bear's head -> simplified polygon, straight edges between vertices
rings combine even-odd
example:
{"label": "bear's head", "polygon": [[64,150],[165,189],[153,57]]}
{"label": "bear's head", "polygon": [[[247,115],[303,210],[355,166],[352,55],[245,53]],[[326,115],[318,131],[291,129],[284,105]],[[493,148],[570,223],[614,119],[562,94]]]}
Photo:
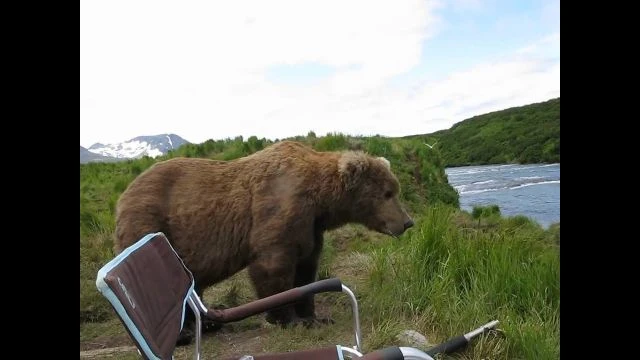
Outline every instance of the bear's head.
{"label": "bear's head", "polygon": [[364,152],[343,152],[339,160],[338,167],[340,176],[346,195],[345,199],[348,203],[348,209],[351,220],[364,225],[370,229],[378,232],[397,237],[404,233],[407,229],[414,225],[413,221],[404,209],[399,199],[400,185],[398,180],[392,172],[390,163],[386,158],[370,156]]}

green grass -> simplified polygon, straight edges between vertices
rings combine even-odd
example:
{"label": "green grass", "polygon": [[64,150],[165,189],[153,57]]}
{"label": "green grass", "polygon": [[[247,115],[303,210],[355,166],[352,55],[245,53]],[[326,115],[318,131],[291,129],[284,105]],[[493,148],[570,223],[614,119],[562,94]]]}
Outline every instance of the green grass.
{"label": "green grass", "polygon": [[114,316],[112,310],[107,301],[97,290],[96,285],[96,279],[97,273],[101,266],[106,262],[105,259],[110,259],[114,256],[112,247],[113,243],[112,236],[112,232],[104,229],[100,229],[91,236],[81,236],[80,241],[80,323],[102,321],[110,319]]}
{"label": "green grass", "polygon": [[[476,220],[468,213],[446,206],[432,206],[416,218],[416,226],[399,239],[380,237],[357,226],[348,226],[328,233],[320,271],[323,277],[337,276],[354,291],[359,300],[364,349],[370,351],[390,345],[402,345],[396,337],[403,330],[415,330],[425,335],[432,346],[452,337],[463,334],[493,320],[499,320],[504,337],[493,334],[476,338],[466,350],[448,357],[456,359],[557,359],[559,355],[559,224],[547,230],[523,217],[500,218],[494,227],[478,229]],[[317,296],[318,308],[337,322],[333,325],[314,329],[282,329],[265,323],[261,315],[228,325],[224,333],[206,336],[202,351],[213,358],[241,351],[266,352],[290,351],[335,344],[352,346],[354,342],[351,310],[348,298],[343,294],[331,293]],[[231,306],[251,301],[255,297],[247,276],[245,270],[217,286],[206,291],[204,297],[207,303]],[[111,320],[103,323],[81,325],[81,342],[100,336],[124,334],[122,326],[116,321]],[[193,348],[187,347],[176,350],[176,359],[189,359]]]}
{"label": "green grass", "polygon": [[[560,298],[559,275],[559,247],[555,241],[555,233],[545,231],[535,223],[513,224],[513,220],[505,219],[493,229],[467,231],[455,224],[456,211],[446,207],[435,206],[418,219],[416,229],[402,241],[395,242],[373,252],[374,265],[366,292],[366,309],[379,323],[391,322],[387,327],[405,326],[406,321],[416,321],[416,325],[425,324],[437,324],[436,343],[448,337],[462,334],[492,320],[498,320],[507,337],[503,344],[472,348],[464,357],[471,359],[491,358],[554,359],[559,357],[559,318]],[[382,336],[377,346],[392,343],[393,338]]]}

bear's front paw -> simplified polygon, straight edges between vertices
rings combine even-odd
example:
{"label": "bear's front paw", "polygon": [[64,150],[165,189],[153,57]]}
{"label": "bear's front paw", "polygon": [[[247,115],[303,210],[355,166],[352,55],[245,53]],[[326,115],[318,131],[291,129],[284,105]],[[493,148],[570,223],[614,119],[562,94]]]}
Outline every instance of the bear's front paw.
{"label": "bear's front paw", "polygon": [[194,332],[191,328],[187,327],[183,327],[182,331],[180,333],[176,342],[176,346],[178,347],[190,345],[193,340],[195,336]]}
{"label": "bear's front paw", "polygon": [[201,330],[202,328],[202,334],[216,331],[222,328],[222,324],[220,323],[215,322],[212,320],[208,318],[204,317],[202,320],[202,325]]}
{"label": "bear's front paw", "polygon": [[303,324],[308,328],[313,328],[325,325],[328,325],[335,324],[335,321],[330,317],[305,317],[307,318],[303,318]]}
{"label": "bear's front paw", "polygon": [[270,312],[266,314],[265,320],[269,323],[274,325],[278,325],[284,328],[294,325],[300,322],[300,319],[294,316],[287,315],[277,312]]}

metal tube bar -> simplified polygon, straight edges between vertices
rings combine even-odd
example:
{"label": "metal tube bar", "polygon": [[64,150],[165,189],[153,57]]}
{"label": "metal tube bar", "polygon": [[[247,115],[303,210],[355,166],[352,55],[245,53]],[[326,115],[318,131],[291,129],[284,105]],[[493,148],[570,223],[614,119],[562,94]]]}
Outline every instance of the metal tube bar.
{"label": "metal tube bar", "polygon": [[361,344],[361,333],[359,315],[358,305],[357,300],[354,294],[348,287],[343,284],[342,287],[342,291],[348,295],[351,301],[353,313],[355,332],[355,338],[356,344],[355,349],[361,352],[362,351]]}
{"label": "metal tube bar", "polygon": [[494,328],[499,322],[498,320],[494,320],[480,327],[465,334],[464,333],[464,337],[468,340],[470,340],[475,337],[479,335],[487,330]]}
{"label": "metal tube bar", "polygon": [[193,311],[195,315],[195,326],[196,334],[195,355],[195,360],[200,360],[201,340],[201,315],[195,300],[193,298],[194,292],[186,299],[189,305]]}

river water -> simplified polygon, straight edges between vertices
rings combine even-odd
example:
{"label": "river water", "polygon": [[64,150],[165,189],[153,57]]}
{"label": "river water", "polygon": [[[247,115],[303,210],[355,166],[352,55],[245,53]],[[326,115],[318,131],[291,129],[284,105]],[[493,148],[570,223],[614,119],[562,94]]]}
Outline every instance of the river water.
{"label": "river water", "polygon": [[502,215],[507,216],[523,215],[533,219],[546,228],[553,223],[560,221],[560,164],[542,164],[520,165],[507,164],[503,165],[471,166],[449,168],[445,169],[450,183],[460,194],[461,209],[471,211],[473,206],[498,205]]}

